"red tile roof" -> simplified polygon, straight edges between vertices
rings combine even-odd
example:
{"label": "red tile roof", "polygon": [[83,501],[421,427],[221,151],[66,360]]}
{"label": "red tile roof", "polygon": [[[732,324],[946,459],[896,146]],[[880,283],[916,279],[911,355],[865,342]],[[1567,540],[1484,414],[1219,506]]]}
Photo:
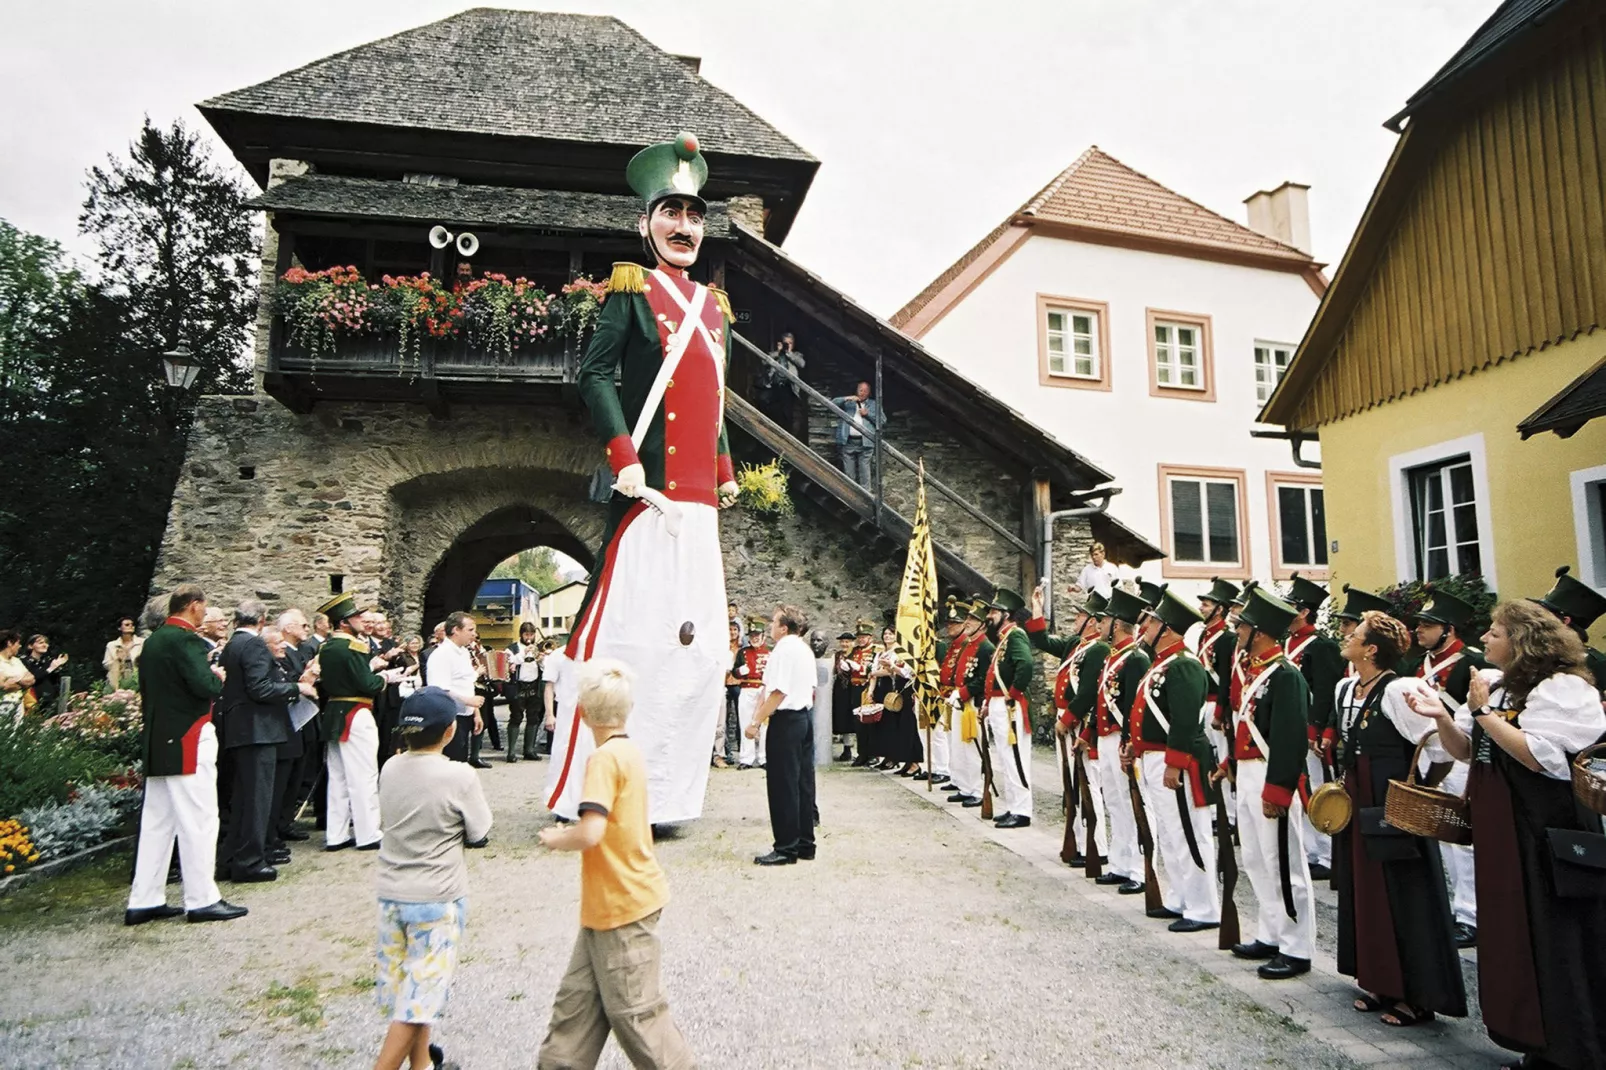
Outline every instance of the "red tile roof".
{"label": "red tile roof", "polygon": [[1317,266],[1305,252],[1235,222],[1192,201],[1131,168],[1093,146],[937,278],[890,319],[900,329],[934,301],[964,270],[983,256],[1011,226],[1041,223],[1075,228],[1070,237],[1119,242],[1155,242],[1183,256],[1196,249],[1203,256],[1240,255],[1258,260],[1285,261],[1293,271]]}

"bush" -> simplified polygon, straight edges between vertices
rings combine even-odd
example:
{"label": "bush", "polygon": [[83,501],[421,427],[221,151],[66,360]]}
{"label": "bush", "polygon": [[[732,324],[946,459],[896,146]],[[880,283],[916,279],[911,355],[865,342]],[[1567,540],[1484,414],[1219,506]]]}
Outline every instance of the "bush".
{"label": "bush", "polygon": [[66,803],[76,785],[87,785],[126,771],[128,763],[115,754],[100,748],[91,740],[69,735],[47,722],[25,719],[13,723],[0,719],[0,788],[0,816],[15,816],[25,809],[50,802]]}
{"label": "bush", "polygon": [[1481,575],[1473,574],[1446,577],[1428,582],[1412,581],[1395,585],[1379,592],[1379,596],[1390,602],[1398,619],[1409,623],[1432,596],[1429,587],[1462,599],[1475,608],[1476,616],[1460,638],[1469,644],[1477,645],[1480,637],[1489,626],[1491,612],[1497,601],[1496,593],[1489,591]]}
{"label": "bush", "polygon": [[108,692],[99,687],[86,692],[75,693],[69,697],[65,711],[45,721],[46,727],[56,729],[65,736],[81,741],[93,749],[111,755],[127,766],[137,765],[142,759],[141,731],[142,721],[140,698],[137,690],[124,689]]}
{"label": "bush", "polygon": [[141,792],[136,788],[97,784],[91,784],[74,792],[66,802],[45,804],[24,810],[17,817],[27,829],[37,856],[46,859],[61,858],[96,845],[120,828],[139,805]]}
{"label": "bush", "polygon": [[779,459],[760,465],[746,465],[738,472],[736,481],[739,489],[738,500],[749,511],[769,517],[784,517],[794,515],[794,504],[789,494],[787,477]]}

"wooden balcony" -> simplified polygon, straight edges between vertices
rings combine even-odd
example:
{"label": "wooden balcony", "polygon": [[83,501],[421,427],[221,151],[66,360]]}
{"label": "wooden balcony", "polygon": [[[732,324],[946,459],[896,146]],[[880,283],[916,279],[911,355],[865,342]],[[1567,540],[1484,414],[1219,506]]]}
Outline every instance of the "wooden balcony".
{"label": "wooden balcony", "polygon": [[409,401],[443,409],[447,401],[512,401],[554,396],[554,389],[573,382],[586,341],[584,337],[547,340],[522,346],[511,353],[470,345],[465,338],[426,338],[403,345],[395,334],[340,338],[333,347],[316,353],[290,341],[277,318],[270,334],[269,358],[263,381],[267,392],[295,411],[306,412],[318,401]]}

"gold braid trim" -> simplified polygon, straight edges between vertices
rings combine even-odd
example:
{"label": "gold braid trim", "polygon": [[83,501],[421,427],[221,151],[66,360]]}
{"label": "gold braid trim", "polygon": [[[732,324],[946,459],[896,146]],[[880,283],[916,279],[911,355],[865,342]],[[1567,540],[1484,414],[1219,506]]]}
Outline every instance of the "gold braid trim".
{"label": "gold braid trim", "polygon": [[709,289],[727,321],[734,322],[734,318],[727,294],[722,289],[709,285]]}
{"label": "gold braid trim", "polygon": [[608,284],[608,293],[644,293],[645,281],[645,271],[639,264],[627,262],[616,262],[613,267]]}

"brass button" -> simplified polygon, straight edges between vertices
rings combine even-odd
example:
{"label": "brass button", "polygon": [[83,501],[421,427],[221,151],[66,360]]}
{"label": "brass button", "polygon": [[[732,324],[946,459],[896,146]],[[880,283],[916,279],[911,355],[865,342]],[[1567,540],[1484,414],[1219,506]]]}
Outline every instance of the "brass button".
{"label": "brass button", "polygon": [[676,446],[669,446],[667,451],[669,455],[674,455],[676,452]]}
{"label": "brass button", "polygon": [[667,420],[672,421],[676,419],[676,414],[673,412],[669,412],[665,415]]}
{"label": "brass button", "polygon": [[612,452],[611,447],[605,447],[605,455],[610,456]]}
{"label": "brass button", "polygon": [[675,385],[674,381],[672,378],[667,381],[667,388],[673,388]]}
{"label": "brass button", "polygon": [[667,485],[667,489],[672,490],[676,489],[677,485],[675,481],[670,481]]}

